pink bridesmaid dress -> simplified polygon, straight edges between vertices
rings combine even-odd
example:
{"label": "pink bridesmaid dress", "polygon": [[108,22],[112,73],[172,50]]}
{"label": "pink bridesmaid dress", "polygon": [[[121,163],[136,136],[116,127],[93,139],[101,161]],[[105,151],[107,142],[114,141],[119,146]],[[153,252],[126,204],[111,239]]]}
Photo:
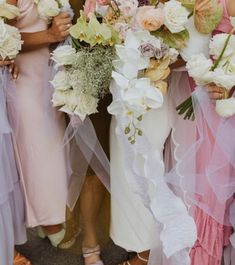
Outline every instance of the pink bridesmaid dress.
{"label": "pink bridesmaid dress", "polygon": [[[50,56],[49,47],[45,47],[28,52],[23,52],[17,57],[16,62],[20,69],[20,75],[16,82],[17,93],[17,97],[14,103],[18,113],[11,113],[11,121],[16,139],[15,143],[18,163],[26,201],[26,219],[28,227],[35,227],[41,225],[51,225],[63,223],[65,218],[68,184],[68,176],[66,166],[66,156],[62,146],[62,141],[65,128],[65,117],[63,113],[56,111],[51,104],[51,89],[49,85],[50,76],[52,71],[49,65],[49,60]],[[39,18],[37,8],[33,0],[19,0],[17,4],[21,13],[17,20],[16,25],[22,33],[32,33],[42,31],[47,29],[47,23],[43,20]]]}
{"label": "pink bridesmaid dress", "polygon": [[[222,260],[223,252],[224,247],[229,244],[229,237],[232,231],[230,226],[225,226],[221,223],[225,223],[229,224],[228,220],[226,220],[229,206],[230,202],[220,202],[214,192],[211,188],[208,182],[206,177],[200,182],[204,184],[206,190],[205,194],[202,198],[198,198],[199,204],[204,204],[209,206],[213,214],[222,221],[220,223],[200,208],[196,208],[195,213],[195,220],[197,225],[198,231],[198,239],[194,247],[191,252],[191,265],[220,265]],[[223,18],[219,25],[213,34],[217,34],[222,32],[229,33],[232,29],[232,27],[227,9],[226,0],[219,0],[223,4],[224,10]],[[201,158],[206,158],[205,152],[207,152],[207,147],[204,145],[199,151],[197,163],[199,171],[207,166],[207,161]],[[208,149],[213,146],[214,140],[212,135],[210,135],[210,130],[207,126],[203,129],[205,129],[209,135],[211,142],[205,144],[208,144]],[[224,177],[229,176],[229,168],[224,170],[223,175]]]}

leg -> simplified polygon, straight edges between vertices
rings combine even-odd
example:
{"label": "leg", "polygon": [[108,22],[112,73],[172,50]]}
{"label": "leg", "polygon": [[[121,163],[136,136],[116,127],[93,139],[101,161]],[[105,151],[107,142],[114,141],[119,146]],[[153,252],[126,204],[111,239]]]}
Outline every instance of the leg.
{"label": "leg", "polygon": [[[80,209],[82,222],[83,224],[84,231],[83,248],[95,248],[98,244],[96,229],[97,220],[101,205],[104,198],[105,193],[105,189],[103,185],[100,181],[96,176],[87,176],[80,196]],[[90,264],[100,260],[99,255],[92,255],[89,257],[85,258],[86,264]]]}

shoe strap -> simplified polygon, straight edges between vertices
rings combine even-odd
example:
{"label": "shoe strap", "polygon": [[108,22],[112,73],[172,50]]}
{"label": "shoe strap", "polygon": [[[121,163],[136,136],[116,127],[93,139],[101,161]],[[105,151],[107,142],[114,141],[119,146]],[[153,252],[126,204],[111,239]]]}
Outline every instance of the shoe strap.
{"label": "shoe strap", "polygon": [[137,255],[138,259],[144,262],[148,263],[148,259],[145,259],[141,257],[139,253],[137,253]]}
{"label": "shoe strap", "polygon": [[85,258],[87,258],[93,255],[99,255],[101,254],[100,247],[98,244],[95,248],[89,248],[83,247],[82,250],[84,259]]}

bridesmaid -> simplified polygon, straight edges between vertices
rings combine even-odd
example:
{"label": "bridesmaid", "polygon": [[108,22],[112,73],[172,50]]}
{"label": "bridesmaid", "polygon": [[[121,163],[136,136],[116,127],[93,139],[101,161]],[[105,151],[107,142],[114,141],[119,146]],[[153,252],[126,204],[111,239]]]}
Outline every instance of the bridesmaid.
{"label": "bridesmaid", "polygon": [[[100,256],[101,252],[100,244],[108,239],[109,227],[109,197],[105,188],[93,168],[89,165],[86,174],[77,205],[74,211],[79,211],[82,225],[82,252],[84,259],[86,265],[102,265],[103,263]],[[111,118],[107,111],[107,107],[111,101],[111,96],[109,95],[100,101],[98,108],[98,113],[89,116],[92,123],[99,141],[107,157],[109,157],[109,131]],[[71,2],[73,8],[77,17],[79,15],[79,11],[84,8],[85,12],[88,13],[94,10],[96,4],[96,0],[76,0]],[[76,175],[79,171],[81,167],[77,158],[79,156],[77,148],[74,145],[73,141],[71,150],[74,152],[73,158],[73,173]],[[96,161],[95,154],[90,161],[99,165],[99,160]],[[97,227],[98,225],[99,229],[101,236],[98,236]]]}
{"label": "bridesmaid", "polygon": [[51,92],[49,84],[51,69],[49,65],[50,52],[49,45],[65,40],[69,33],[68,31],[71,25],[71,19],[68,13],[63,12],[53,19],[52,23],[48,26],[46,21],[40,18],[38,13],[37,6],[32,0],[9,0],[8,2],[17,6],[20,11],[20,15],[15,22],[15,26],[21,31],[24,42],[23,50],[16,60],[16,62],[22,70],[16,82],[17,93],[15,102],[14,103],[17,108],[17,115],[10,112],[10,117],[16,142],[15,146],[20,174],[22,180],[26,203],[26,223],[28,227],[33,227],[42,226],[45,234],[56,248],[63,239],[65,234],[65,230],[62,225],[65,221],[68,181],[68,175],[66,162],[65,151],[60,148],[65,128],[65,117],[63,113],[56,111],[51,104]]}
{"label": "bridesmaid", "polygon": [[[26,242],[26,232],[24,224],[24,205],[17,168],[16,166],[13,146],[12,141],[12,132],[8,120],[6,109],[6,95],[7,93],[5,85],[6,85],[5,81],[0,76],[0,184],[1,182],[0,189],[0,265],[7,265],[11,264],[18,265],[29,265],[31,264],[25,257],[14,251],[14,245],[22,244]],[[16,79],[18,75],[18,68],[13,65],[11,61],[0,61],[0,67],[8,66],[13,78]],[[3,78],[6,79],[5,73]]]}
{"label": "bridesmaid", "polygon": [[[194,265],[204,264],[213,265],[221,264],[224,247],[229,244],[229,237],[231,233],[231,227],[228,226],[228,213],[231,200],[222,203],[215,192],[210,188],[207,195],[203,196],[202,200],[206,205],[209,208],[210,214],[208,214],[204,211],[198,208],[196,211],[196,218],[198,229],[198,240],[194,248],[191,253],[191,264]],[[234,0],[220,0],[224,8],[224,11],[222,20],[213,34],[228,33],[233,29],[230,21],[230,17],[235,17],[235,4]],[[218,87],[214,84],[210,84],[207,88],[208,94],[211,100],[219,100],[224,98],[225,92],[224,88]],[[225,171],[222,172],[224,180],[230,181],[231,168],[221,168]],[[211,139],[213,149],[216,144],[216,139]],[[221,151],[220,157],[223,161],[223,155]],[[218,216],[221,216],[220,221],[218,220]],[[226,135],[226,131],[222,132]],[[206,183],[205,183],[205,185],[211,185]],[[207,113],[203,114],[207,116]],[[204,117],[206,121],[207,117]],[[202,146],[202,152],[204,150]],[[227,165],[231,167],[231,164]],[[224,221],[226,225],[223,225]],[[218,135],[221,135],[217,132]]]}

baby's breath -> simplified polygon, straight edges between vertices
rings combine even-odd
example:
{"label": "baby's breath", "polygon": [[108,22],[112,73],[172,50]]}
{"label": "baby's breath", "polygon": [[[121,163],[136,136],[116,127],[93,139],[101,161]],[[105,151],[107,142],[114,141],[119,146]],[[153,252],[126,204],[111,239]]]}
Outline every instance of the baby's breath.
{"label": "baby's breath", "polygon": [[113,47],[107,46],[97,45],[93,47],[86,47],[84,46],[76,47],[78,51],[78,59],[75,67],[78,74],[79,78],[80,87],[85,94],[89,94],[97,98],[101,98],[105,96],[109,91],[109,87],[112,77],[111,78],[112,72],[112,62],[115,56],[115,51]]}

